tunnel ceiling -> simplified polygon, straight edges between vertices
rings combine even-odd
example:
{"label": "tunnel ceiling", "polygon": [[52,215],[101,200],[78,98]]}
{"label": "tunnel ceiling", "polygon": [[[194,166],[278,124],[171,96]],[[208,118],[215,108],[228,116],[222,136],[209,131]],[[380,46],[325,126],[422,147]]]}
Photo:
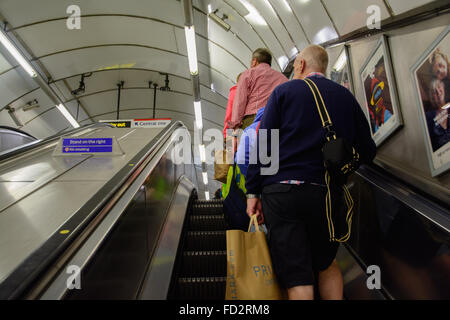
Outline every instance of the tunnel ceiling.
{"label": "tunnel ceiling", "polygon": [[[82,125],[101,119],[112,119],[116,117],[118,82],[124,81],[120,106],[122,119],[152,117],[153,90],[149,88],[149,82],[164,86],[164,73],[169,74],[171,92],[157,90],[156,116],[183,120],[189,129],[193,129],[194,113],[184,30],[184,18],[180,1],[174,0],[0,0],[0,13],[9,35],[19,41],[31,56],[34,65],[49,81],[50,85]],[[248,68],[252,51],[259,47],[268,47],[274,55],[273,68],[283,70],[291,59],[303,48],[310,43],[320,44],[340,37],[365,26],[368,16],[366,11],[369,6],[378,5],[382,20],[431,2],[426,0],[272,0],[193,0],[194,20],[199,66],[204,128],[222,127],[229,90],[239,73]],[[24,130],[41,137],[48,135],[50,128],[57,132],[70,125],[57,111],[54,105],[38,84],[25,76],[1,46],[0,51],[0,118],[1,124],[19,127],[6,115],[5,106],[14,107]],[[81,11],[81,29],[68,30],[66,9],[71,5],[78,5]],[[81,75],[91,72],[92,76],[85,78],[86,91],[78,97],[80,106],[71,91],[78,87]],[[225,21],[231,27],[228,32],[208,17],[208,13],[216,10],[219,17],[226,15]],[[39,108],[23,111],[22,106],[34,99],[38,100]]]}

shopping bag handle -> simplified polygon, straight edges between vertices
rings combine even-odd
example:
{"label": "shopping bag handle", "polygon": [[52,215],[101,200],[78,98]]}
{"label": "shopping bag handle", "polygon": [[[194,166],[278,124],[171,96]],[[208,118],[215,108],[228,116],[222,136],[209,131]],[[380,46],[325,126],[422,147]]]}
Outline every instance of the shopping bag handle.
{"label": "shopping bag handle", "polygon": [[255,232],[263,232],[262,227],[258,225],[257,219],[257,215],[256,214],[251,216],[249,225],[248,230],[249,233],[253,224],[255,227]]}

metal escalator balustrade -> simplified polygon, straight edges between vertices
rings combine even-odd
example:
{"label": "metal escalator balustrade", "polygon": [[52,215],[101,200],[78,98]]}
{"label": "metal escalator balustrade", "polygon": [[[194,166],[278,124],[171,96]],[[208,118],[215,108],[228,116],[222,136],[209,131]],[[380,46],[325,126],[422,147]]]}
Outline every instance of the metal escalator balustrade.
{"label": "metal escalator balustrade", "polygon": [[225,296],[225,288],[227,272],[226,269],[227,264],[226,253],[226,235],[225,231],[227,226],[223,213],[223,200],[217,200],[205,201],[195,200],[187,217],[184,238],[182,250],[179,255],[179,268],[173,280],[174,289],[173,294],[169,299],[182,300],[223,300]]}

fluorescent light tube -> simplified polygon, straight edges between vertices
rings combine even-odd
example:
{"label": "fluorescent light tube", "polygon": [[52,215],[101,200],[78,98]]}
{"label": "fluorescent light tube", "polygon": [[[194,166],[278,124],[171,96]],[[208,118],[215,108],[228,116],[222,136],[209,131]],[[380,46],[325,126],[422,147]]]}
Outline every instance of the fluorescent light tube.
{"label": "fluorescent light tube", "polygon": [[63,104],[56,105],[58,109],[69,122],[74,128],[79,128],[80,126],[76,120],[73,117],[67,109]]}
{"label": "fluorescent light tube", "polygon": [[210,196],[209,191],[205,191],[205,198],[206,200],[210,200]]}
{"label": "fluorescent light tube", "polygon": [[8,38],[2,29],[0,32],[0,41],[5,47],[9,52],[24,69],[31,77],[36,77],[37,75],[36,71],[33,68],[30,64],[23,56],[14,45]]}
{"label": "fluorescent light tube", "polygon": [[200,157],[201,162],[204,163],[206,162],[206,155],[205,146],[203,145],[199,145],[199,149]]}
{"label": "fluorescent light tube", "polygon": [[187,47],[189,66],[190,72],[193,76],[194,75],[198,74],[198,70],[197,55],[195,37],[195,31],[194,26],[189,27],[185,25],[185,34]]}
{"label": "fluorescent light tube", "polygon": [[284,5],[287,10],[291,13],[292,13],[292,10],[288,2],[286,1],[288,0],[281,0],[281,1]]}
{"label": "fluorescent light tube", "polygon": [[343,51],[341,55],[339,57],[334,66],[334,70],[338,72],[342,71],[342,70],[345,66],[347,62],[347,57],[345,51]]}
{"label": "fluorescent light tube", "polygon": [[207,172],[202,172],[203,179],[203,183],[206,185],[208,184],[208,177]]}
{"label": "fluorescent light tube", "polygon": [[203,127],[202,117],[201,102],[199,101],[195,101],[194,104],[195,118],[195,122],[198,129],[202,129]]}

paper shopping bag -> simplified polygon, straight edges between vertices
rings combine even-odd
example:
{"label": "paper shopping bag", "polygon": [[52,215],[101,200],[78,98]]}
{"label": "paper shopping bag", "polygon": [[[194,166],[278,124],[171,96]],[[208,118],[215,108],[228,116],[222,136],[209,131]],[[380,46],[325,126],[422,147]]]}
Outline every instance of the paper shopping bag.
{"label": "paper shopping bag", "polygon": [[230,230],[226,231],[227,252],[227,271],[226,294],[226,300],[278,300],[282,299],[282,293],[274,275],[270,256],[264,232],[258,226],[256,216],[251,216],[249,230],[250,231],[252,224],[255,225],[255,232],[247,232],[239,230]]}
{"label": "paper shopping bag", "polygon": [[232,154],[230,151],[224,150],[218,150],[215,152],[214,171],[214,180],[216,180],[220,182],[225,183],[227,182],[227,178],[228,172],[232,162]]}

